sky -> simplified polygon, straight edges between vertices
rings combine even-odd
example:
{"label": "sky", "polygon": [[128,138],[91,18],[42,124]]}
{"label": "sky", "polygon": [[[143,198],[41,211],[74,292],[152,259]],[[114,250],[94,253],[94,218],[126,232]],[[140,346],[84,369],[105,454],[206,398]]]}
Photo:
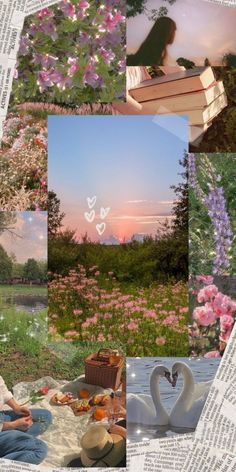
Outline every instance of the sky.
{"label": "sky", "polygon": [[[223,55],[228,52],[232,52],[236,54],[236,8],[220,5],[203,0],[178,0],[171,6],[162,0],[148,0],[146,5],[149,10],[154,9],[158,10],[160,6],[167,6],[168,10],[168,16],[172,18],[177,24],[177,29],[174,43],[168,47],[168,53],[170,62],[182,57],[192,60],[198,65],[203,65],[204,58],[208,57],[212,65],[222,65],[221,60]],[[142,14],[128,20],[127,23],[127,50],[128,54],[135,52],[139,46],[143,41],[154,23],[149,21],[146,15]]]}
{"label": "sky", "polygon": [[[187,147],[187,119],[176,117],[154,117],[150,116],[49,116],[48,124],[49,138],[49,167],[48,171],[49,189],[54,190],[61,201],[61,210],[65,212],[64,226],[76,230],[77,239],[86,232],[92,240],[106,242],[127,240],[134,235],[155,234],[158,226],[171,213],[174,194],[169,186],[179,182],[178,173],[180,169],[178,162]],[[95,197],[94,201],[86,200]]]}
{"label": "sky", "polygon": [[13,231],[19,236],[15,236],[6,231],[0,236],[0,243],[9,254],[14,253],[18,262],[22,263],[26,262],[29,258],[33,258],[37,260],[47,260],[47,219],[46,212],[16,212],[17,220]]}

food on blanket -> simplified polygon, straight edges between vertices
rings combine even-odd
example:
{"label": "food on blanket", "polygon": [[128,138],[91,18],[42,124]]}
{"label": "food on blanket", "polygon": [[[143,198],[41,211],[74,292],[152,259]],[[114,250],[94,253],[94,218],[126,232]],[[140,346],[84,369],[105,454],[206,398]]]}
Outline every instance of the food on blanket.
{"label": "food on blanket", "polygon": [[52,397],[52,401],[55,403],[60,404],[66,404],[72,402],[74,399],[74,395],[70,392],[58,392]]}
{"label": "food on blanket", "polygon": [[80,413],[84,413],[89,411],[91,408],[91,407],[88,400],[75,400],[71,405],[72,411],[73,409],[74,414]]}
{"label": "food on blanket", "polygon": [[102,408],[97,407],[95,410],[95,412],[93,414],[93,419],[97,421],[100,421],[107,417],[107,412]]}
{"label": "food on blanket", "polygon": [[89,398],[90,394],[90,392],[86,389],[84,388],[80,390],[79,393],[79,397],[83,399],[85,399]]}
{"label": "food on blanket", "polygon": [[107,402],[108,403],[110,399],[110,395],[106,394],[107,395],[97,394],[99,395],[94,395],[90,401],[90,404],[93,406],[97,406],[95,405],[101,406],[105,406]]}

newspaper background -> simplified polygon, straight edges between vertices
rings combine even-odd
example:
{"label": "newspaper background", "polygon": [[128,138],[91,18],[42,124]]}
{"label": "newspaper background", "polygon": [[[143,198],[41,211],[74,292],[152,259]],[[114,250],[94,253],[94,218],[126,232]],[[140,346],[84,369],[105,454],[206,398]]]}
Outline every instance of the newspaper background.
{"label": "newspaper background", "polygon": [[205,1],[215,3],[219,5],[232,7],[236,7],[236,0],[203,0]]}

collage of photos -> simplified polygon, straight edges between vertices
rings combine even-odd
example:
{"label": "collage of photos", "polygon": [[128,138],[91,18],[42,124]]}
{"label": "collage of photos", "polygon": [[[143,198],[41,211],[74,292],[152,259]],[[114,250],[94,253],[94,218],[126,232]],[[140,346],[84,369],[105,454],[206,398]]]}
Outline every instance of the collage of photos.
{"label": "collage of photos", "polygon": [[[33,472],[91,468],[117,468],[134,472],[129,465],[133,449],[154,440],[177,440],[196,432],[204,408],[212,393],[219,366],[235,331],[236,305],[236,7],[216,0],[44,0],[38,10],[26,17],[20,37],[8,110],[0,144],[0,471],[8,471],[1,464],[5,459],[13,466],[31,464]],[[160,469],[149,466],[152,472],[191,471],[162,465]],[[236,432],[236,410],[232,414],[235,430],[228,428],[232,437]],[[139,472],[148,470],[141,460]],[[236,383],[232,366],[232,389]],[[0,0],[0,33],[2,8]],[[0,80],[2,55],[0,50]]]}

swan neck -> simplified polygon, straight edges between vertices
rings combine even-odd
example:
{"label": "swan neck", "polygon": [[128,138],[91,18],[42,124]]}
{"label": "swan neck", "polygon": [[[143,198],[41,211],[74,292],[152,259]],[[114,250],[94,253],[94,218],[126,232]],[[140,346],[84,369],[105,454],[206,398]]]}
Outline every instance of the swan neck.
{"label": "swan neck", "polygon": [[161,403],[160,390],[160,384],[159,386],[160,379],[160,375],[158,372],[154,372],[151,374],[150,381],[150,390],[154,405],[155,405],[156,412],[159,414],[160,413],[160,409],[164,411],[165,411],[164,408]]}
{"label": "swan neck", "polygon": [[183,379],[184,377],[183,389],[180,395],[179,399],[185,402],[189,401],[189,399],[191,399],[194,392],[195,386],[194,378],[191,370],[188,366],[184,366],[183,369]]}

